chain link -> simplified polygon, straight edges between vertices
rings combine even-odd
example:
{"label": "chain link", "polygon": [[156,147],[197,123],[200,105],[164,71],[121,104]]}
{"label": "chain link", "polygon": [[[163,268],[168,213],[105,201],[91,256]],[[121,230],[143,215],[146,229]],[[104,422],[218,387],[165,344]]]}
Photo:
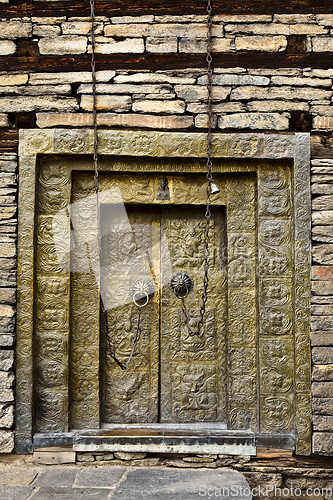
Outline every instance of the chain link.
{"label": "chain link", "polygon": [[210,208],[211,202],[212,168],[212,83],[212,57],[211,53],[212,45],[212,9],[211,0],[208,0],[207,7],[207,52],[206,56],[207,68],[207,101],[208,115],[207,148],[207,160],[206,164],[207,170],[206,176],[207,180],[206,191],[206,206],[205,217],[206,223],[205,227],[204,250],[204,273],[203,284],[202,301],[200,309],[200,314],[196,330],[191,330],[190,323],[184,298],[182,301],[182,310],[184,322],[188,333],[190,336],[199,335],[203,325],[208,295],[209,275],[209,247],[210,239],[209,234],[210,228],[211,212]]}

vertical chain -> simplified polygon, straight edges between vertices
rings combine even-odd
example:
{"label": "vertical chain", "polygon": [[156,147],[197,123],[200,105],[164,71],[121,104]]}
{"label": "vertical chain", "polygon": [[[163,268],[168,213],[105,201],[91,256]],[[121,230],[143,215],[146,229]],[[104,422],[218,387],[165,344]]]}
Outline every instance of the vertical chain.
{"label": "vertical chain", "polygon": [[95,7],[94,0],[90,0],[91,12],[91,43],[92,51],[91,62],[92,84],[93,106],[93,127],[94,131],[93,154],[94,170],[95,190],[97,195],[99,189],[98,180],[98,156],[97,149],[98,145],[97,130],[97,121],[96,98],[96,75],[95,52],[95,36],[94,32],[95,28]]}
{"label": "vertical chain", "polygon": [[209,247],[210,239],[209,235],[211,215],[210,207],[211,203],[212,166],[212,81],[212,57],[211,53],[212,45],[212,9],[211,0],[208,0],[207,7],[207,52],[206,56],[207,68],[207,113],[208,117],[207,146],[207,160],[206,164],[207,170],[206,176],[207,180],[206,191],[206,206],[205,217],[206,223],[205,227],[204,250],[204,276],[203,281],[202,304],[201,304],[199,320],[197,324],[197,328],[193,331],[190,326],[189,319],[184,299],[182,299],[182,309],[184,322],[189,335],[191,336],[200,334],[204,319],[208,295],[209,275]]}

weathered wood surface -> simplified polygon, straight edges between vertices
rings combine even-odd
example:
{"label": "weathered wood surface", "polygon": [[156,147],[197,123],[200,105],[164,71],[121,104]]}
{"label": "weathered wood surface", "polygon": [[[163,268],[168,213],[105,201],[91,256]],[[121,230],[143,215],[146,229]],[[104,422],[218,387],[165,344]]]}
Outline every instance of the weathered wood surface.
{"label": "weathered wood surface", "polygon": [[[296,13],[300,14],[315,13],[321,14],[333,12],[332,0],[253,0],[249,3],[242,0],[216,0],[212,2],[214,13],[219,14],[237,15],[250,14],[281,14]],[[177,15],[190,14],[206,14],[206,1],[180,0],[142,0],[138,1],[128,0],[113,0],[109,2],[103,1],[97,1],[95,5],[97,15],[117,16],[126,15],[138,15],[152,13]],[[2,17],[11,17],[32,15],[37,16],[59,16],[63,15],[76,16],[79,10],[82,16],[88,16],[90,12],[89,1],[77,1],[73,0],[60,2],[27,2],[18,0],[18,5],[0,4],[0,12]]]}
{"label": "weathered wood surface", "polygon": [[4,153],[17,152],[18,146],[18,130],[0,130],[0,153]]}
{"label": "weathered wood surface", "polygon": [[326,158],[328,159],[333,158],[333,139],[332,134],[316,134],[311,137],[311,154],[312,158]]}
{"label": "weathered wood surface", "polygon": [[[325,69],[333,67],[333,53],[298,54],[276,53],[219,53],[213,55],[214,66],[222,68],[242,67],[253,68],[278,68],[285,67],[294,68],[307,67]],[[96,54],[96,66],[98,70],[123,69],[177,69],[206,67],[205,54],[166,53],[160,54],[148,53],[150,54]],[[57,72],[64,71],[89,71],[91,67],[91,56],[87,54],[80,55],[25,57],[18,57],[6,56],[0,57],[0,63],[1,71]]]}

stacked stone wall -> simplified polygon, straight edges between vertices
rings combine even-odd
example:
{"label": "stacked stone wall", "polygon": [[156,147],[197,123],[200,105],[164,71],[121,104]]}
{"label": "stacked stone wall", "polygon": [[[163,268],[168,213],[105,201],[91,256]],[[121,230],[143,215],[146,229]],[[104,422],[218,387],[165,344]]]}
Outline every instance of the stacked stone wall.
{"label": "stacked stone wall", "polygon": [[[278,69],[271,67],[226,67],[213,63],[213,122],[216,131],[313,132],[330,138],[333,127],[333,67],[287,67]],[[98,126],[103,127],[147,128],[158,130],[204,130],[207,126],[206,68],[165,69],[161,63],[160,69],[116,68],[97,70],[97,92]],[[313,286],[312,309],[313,406],[314,453],[328,455],[333,453],[333,167],[333,159],[312,157],[313,228]],[[0,71],[0,134],[15,133],[19,127],[37,128],[62,127],[92,127],[92,87],[90,71],[58,71],[56,62],[54,68],[46,71],[21,69],[17,66],[8,71]],[[213,54],[247,54],[252,57],[256,55],[298,52],[304,54],[331,54],[333,50],[333,15],[304,14],[300,15],[246,15],[238,16],[218,15],[213,18]],[[13,444],[13,364],[15,295],[16,179],[16,155],[4,146],[0,158],[0,441],[0,452],[11,452]],[[204,54],[206,49],[206,16],[143,15],[135,17],[96,17],[96,54],[108,56],[118,54],[122,56],[155,54],[160,56]],[[19,60],[22,55],[69,58],[86,55],[89,61],[91,50],[89,17],[32,17],[0,20],[0,62]]]}

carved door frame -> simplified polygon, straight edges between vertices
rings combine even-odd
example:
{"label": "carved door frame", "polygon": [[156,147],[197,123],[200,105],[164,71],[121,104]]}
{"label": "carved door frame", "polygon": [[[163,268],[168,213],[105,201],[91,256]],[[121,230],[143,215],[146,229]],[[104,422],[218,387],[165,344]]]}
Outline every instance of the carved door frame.
{"label": "carved door frame", "polygon": [[[282,287],[288,287],[288,280],[295,279],[290,291],[293,295],[293,310],[291,303],[286,305],[294,321],[294,345],[293,408],[296,433],[296,450],[298,454],[311,454],[311,418],[310,373],[311,367],[310,344],[310,240],[311,218],[310,189],[310,135],[306,133],[286,134],[254,134],[213,134],[213,156],[217,159],[236,160],[221,171],[236,174],[256,172],[255,160],[272,165],[272,160],[289,160],[291,165],[291,180],[288,188],[290,195],[280,192],[279,197],[287,196],[293,223],[289,228],[287,221],[282,218],[279,227],[290,240],[293,248],[295,276],[284,275]],[[39,242],[35,227],[37,174],[39,159],[65,155],[86,158],[82,165],[89,163],[85,160],[93,151],[93,131],[86,129],[45,129],[41,130],[21,130],[20,134],[18,252],[17,366],[16,412],[16,449],[18,453],[30,453],[33,448],[33,404],[35,393],[33,347],[36,321],[34,309],[35,289],[42,285],[35,279],[35,244]],[[162,173],[164,160],[168,172],[173,161],[173,172],[204,172],[204,160],[206,153],[206,135],[197,133],[155,132],[99,130],[99,155],[120,159],[125,156],[134,158],[134,165],[145,157],[150,159],[153,171]],[[278,216],[279,206],[274,213],[274,197],[277,189],[284,190],[282,177],[274,179],[274,168],[268,166],[266,170],[271,172],[267,181],[264,167],[258,178],[258,230],[263,236],[262,250],[266,246],[265,234],[275,230],[270,224],[272,217]],[[285,397],[268,396],[263,393],[261,397],[263,407],[272,416],[285,411],[284,405],[289,405]],[[270,287],[269,279],[259,274],[258,282],[264,298],[261,311],[268,311],[271,317],[276,313],[265,290]],[[234,219],[237,226],[237,204],[230,194],[230,207],[235,206]],[[265,328],[261,313],[256,328]],[[241,231],[241,219],[239,227],[235,226],[234,237]],[[253,228],[253,234],[246,235],[249,240],[255,236],[257,228]],[[253,265],[249,256],[247,266]],[[246,260],[246,254],[237,256]],[[154,166],[154,158],[159,159]],[[230,256],[230,266],[234,257]],[[230,297],[235,292],[230,289]],[[251,160],[247,165],[244,159]]]}

